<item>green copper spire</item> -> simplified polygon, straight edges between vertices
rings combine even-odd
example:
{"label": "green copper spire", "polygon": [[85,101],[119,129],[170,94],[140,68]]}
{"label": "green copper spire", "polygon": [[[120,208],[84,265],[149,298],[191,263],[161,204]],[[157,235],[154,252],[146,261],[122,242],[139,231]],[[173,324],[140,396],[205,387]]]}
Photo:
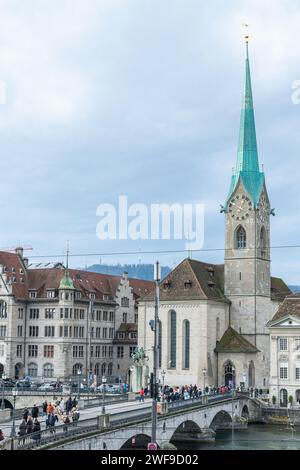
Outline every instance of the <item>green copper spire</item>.
{"label": "green copper spire", "polygon": [[67,248],[67,258],[66,267],[64,271],[64,274],[60,282],[59,290],[60,289],[75,289],[72,278],[70,276],[68,268],[69,249],[69,245]]}
{"label": "green copper spire", "polygon": [[235,191],[240,181],[243,183],[245,189],[248,193],[254,205],[257,206],[264,184],[264,173],[259,171],[259,162],[258,157],[256,135],[253,103],[248,46],[248,37],[246,40],[246,74],[245,87],[242,106],[240,124],[239,141],[236,167],[234,171],[228,196],[226,202],[226,206],[230,198]]}

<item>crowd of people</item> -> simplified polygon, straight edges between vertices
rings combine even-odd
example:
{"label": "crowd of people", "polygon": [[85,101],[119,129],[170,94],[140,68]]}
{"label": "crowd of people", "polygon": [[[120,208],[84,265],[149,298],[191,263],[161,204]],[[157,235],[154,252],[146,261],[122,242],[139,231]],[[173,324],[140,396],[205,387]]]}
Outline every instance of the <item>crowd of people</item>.
{"label": "crowd of people", "polygon": [[[42,405],[42,416],[46,418],[46,429],[49,429],[51,433],[55,433],[55,427],[56,423],[63,424],[64,426],[64,430],[67,431],[70,424],[76,425],[79,419],[80,415],[78,408],[78,401],[74,398],[69,397],[66,401],[62,398],[54,403],[45,401]],[[21,422],[19,426],[19,436],[22,437],[32,434],[32,439],[39,441],[41,438],[41,426],[39,420],[39,408],[35,403],[30,412],[27,408],[25,408]]]}
{"label": "crowd of people", "polygon": [[[202,389],[193,384],[179,387],[172,387],[168,385],[161,387],[158,399],[163,399],[168,402],[171,402],[179,400],[197,399],[202,397],[204,395],[218,395],[230,392],[233,389],[233,385],[226,385],[219,387],[206,386],[204,389]],[[241,392],[243,391],[249,393],[253,397],[257,397],[263,395],[263,390],[261,389],[235,387],[235,392]],[[141,388],[139,394],[139,398],[142,403],[149,393],[148,387],[144,388]]]}

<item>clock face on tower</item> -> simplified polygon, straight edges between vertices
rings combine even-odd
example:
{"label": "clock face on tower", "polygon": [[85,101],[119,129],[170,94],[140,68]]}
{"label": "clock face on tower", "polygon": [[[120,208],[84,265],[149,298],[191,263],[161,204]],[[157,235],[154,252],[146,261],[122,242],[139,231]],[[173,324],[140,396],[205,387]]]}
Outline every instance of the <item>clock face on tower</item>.
{"label": "clock face on tower", "polygon": [[228,211],[231,216],[234,220],[243,220],[247,219],[250,215],[252,210],[253,210],[252,203],[249,197],[248,197],[243,194],[244,195],[237,195],[231,199],[228,207]]}
{"label": "clock face on tower", "polygon": [[269,206],[266,198],[265,195],[262,195],[260,202],[258,206],[258,218],[259,218],[261,222],[265,222],[269,216],[270,214],[270,208]]}

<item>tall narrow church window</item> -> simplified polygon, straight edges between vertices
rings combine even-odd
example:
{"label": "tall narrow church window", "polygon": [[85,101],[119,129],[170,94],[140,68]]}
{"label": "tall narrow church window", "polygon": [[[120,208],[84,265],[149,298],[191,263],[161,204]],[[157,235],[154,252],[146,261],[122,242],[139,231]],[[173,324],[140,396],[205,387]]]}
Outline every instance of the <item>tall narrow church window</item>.
{"label": "tall narrow church window", "polygon": [[176,368],[176,337],[177,331],[176,320],[176,312],[172,309],[169,313],[169,367],[172,368]]}
{"label": "tall narrow church window", "polygon": [[266,232],[264,227],[262,227],[260,233],[260,243],[261,257],[265,258],[267,253],[266,244]]}
{"label": "tall narrow church window", "polygon": [[219,341],[220,339],[220,321],[219,317],[217,317],[216,322],[216,341]]}
{"label": "tall narrow church window", "polygon": [[189,369],[190,365],[190,323],[188,320],[184,320],[183,325],[183,368],[185,369]]}
{"label": "tall narrow church window", "polygon": [[236,245],[237,249],[245,249],[246,247],[246,233],[245,229],[241,226],[237,229],[236,236]]}

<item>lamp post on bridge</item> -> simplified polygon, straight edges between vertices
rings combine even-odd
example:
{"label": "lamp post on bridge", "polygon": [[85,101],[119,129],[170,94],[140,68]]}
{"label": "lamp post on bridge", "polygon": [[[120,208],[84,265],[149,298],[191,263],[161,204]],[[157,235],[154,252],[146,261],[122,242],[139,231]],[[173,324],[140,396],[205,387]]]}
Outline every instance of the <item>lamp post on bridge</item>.
{"label": "lamp post on bridge", "polygon": [[18,390],[17,389],[13,389],[12,391],[13,399],[13,422],[12,426],[11,433],[10,437],[12,438],[11,443],[11,450],[14,450],[14,438],[16,435],[15,421],[16,417],[15,413],[16,405],[16,398],[18,394]]}

